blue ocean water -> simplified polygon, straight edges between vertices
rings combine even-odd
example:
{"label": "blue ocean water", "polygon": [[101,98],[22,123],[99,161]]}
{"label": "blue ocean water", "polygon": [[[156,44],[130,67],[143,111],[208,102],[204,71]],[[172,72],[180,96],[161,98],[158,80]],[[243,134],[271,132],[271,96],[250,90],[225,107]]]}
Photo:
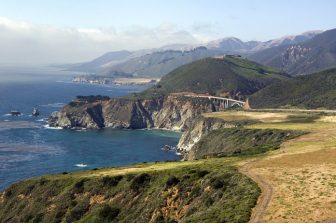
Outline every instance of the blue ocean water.
{"label": "blue ocean water", "polygon": [[[44,120],[49,117],[52,112],[60,109],[64,104],[70,102],[76,95],[94,95],[98,94],[112,96],[119,96],[142,90],[146,87],[136,86],[107,86],[70,83],[70,76],[59,72],[44,71],[39,73],[35,71],[18,73],[13,72],[14,79],[1,79],[1,75],[9,74],[4,71],[0,75],[0,191],[12,183],[24,179],[34,176],[51,173],[57,173],[65,171],[74,171],[99,167],[128,165],[133,163],[169,160],[176,160],[180,158],[174,153],[161,150],[162,145],[176,145],[180,137],[179,133],[160,130],[115,130],[109,129],[90,131],[57,130],[46,128]],[[12,110],[18,110],[24,114],[14,118],[6,113]],[[41,115],[35,118],[30,115],[34,106],[40,110]],[[82,162],[88,166],[81,167]]]}

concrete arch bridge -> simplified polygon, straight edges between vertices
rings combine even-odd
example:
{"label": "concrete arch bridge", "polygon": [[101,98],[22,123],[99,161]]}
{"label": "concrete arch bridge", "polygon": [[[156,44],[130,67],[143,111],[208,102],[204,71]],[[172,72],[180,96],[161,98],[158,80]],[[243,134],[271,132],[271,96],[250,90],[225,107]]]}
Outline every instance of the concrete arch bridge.
{"label": "concrete arch bridge", "polygon": [[218,111],[225,110],[232,107],[237,106],[244,108],[244,107],[246,104],[246,102],[244,101],[236,100],[228,98],[222,97],[211,96],[203,95],[184,95],[185,97],[200,98],[206,98],[212,101],[215,106],[217,112]]}

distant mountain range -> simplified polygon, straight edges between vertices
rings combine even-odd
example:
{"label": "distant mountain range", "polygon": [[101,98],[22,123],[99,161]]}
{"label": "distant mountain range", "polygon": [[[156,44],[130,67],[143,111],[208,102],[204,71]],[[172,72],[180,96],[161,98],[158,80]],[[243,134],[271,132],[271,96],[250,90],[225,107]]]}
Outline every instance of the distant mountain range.
{"label": "distant mountain range", "polygon": [[323,70],[329,68],[336,67],[336,29],[332,29],[319,34],[310,39],[300,43],[298,43],[273,47],[257,52],[249,56],[249,58],[260,63],[280,69],[292,75],[300,75],[307,74]]}
{"label": "distant mountain range", "polygon": [[212,41],[205,45],[208,49],[216,49],[221,50],[224,52],[245,53],[250,54],[262,50],[274,47],[300,43],[308,40],[321,33],[323,31],[310,31],[299,35],[287,36],[277,39],[270,40],[265,42],[259,41],[252,41],[244,42],[237,38],[233,37],[225,38],[214,41]]}
{"label": "distant mountain range", "polygon": [[[109,52],[89,62],[65,66],[66,69],[71,70],[98,74],[104,76],[114,77],[116,73],[120,78],[120,74],[123,74],[128,77],[130,76],[139,77],[161,77],[178,67],[203,58],[217,56],[225,54],[241,54],[245,56],[249,56],[257,52],[276,47],[280,47],[287,46],[291,44],[297,44],[309,40],[320,33],[322,31],[313,31],[294,36],[288,36],[264,42],[258,41],[251,41],[245,42],[233,37],[225,38],[210,42],[205,44],[199,45],[175,44],[161,47],[161,48],[142,50],[130,52],[131,51],[121,51]],[[253,60],[256,57],[250,56]]]}

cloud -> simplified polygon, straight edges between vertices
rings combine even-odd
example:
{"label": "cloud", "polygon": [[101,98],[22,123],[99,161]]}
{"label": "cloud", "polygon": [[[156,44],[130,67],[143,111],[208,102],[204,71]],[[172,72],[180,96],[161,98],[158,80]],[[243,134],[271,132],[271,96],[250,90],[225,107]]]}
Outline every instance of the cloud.
{"label": "cloud", "polygon": [[194,33],[180,29],[175,24],[162,24],[156,27],[150,28],[137,25],[127,27],[120,29],[113,27],[106,29],[68,28],[63,28],[44,25],[37,25],[24,22],[16,21],[6,18],[0,17],[0,64],[15,64],[30,65],[56,63],[70,63],[89,60],[106,52],[116,50],[133,50],[158,47],[165,45],[177,43],[184,43],[193,44],[203,42],[206,37],[198,33]]}

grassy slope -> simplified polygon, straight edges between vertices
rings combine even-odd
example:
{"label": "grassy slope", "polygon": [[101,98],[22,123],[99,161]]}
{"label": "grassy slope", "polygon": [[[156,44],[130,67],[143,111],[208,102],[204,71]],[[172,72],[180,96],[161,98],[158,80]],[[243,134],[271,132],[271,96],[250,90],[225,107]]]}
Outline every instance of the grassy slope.
{"label": "grassy slope", "polygon": [[273,84],[263,89],[251,96],[249,101],[252,108],[267,108],[286,107],[315,108],[323,108],[332,109],[336,108],[336,92],[335,88],[336,82],[336,69],[330,69],[322,72],[300,77],[286,81]]}
{"label": "grassy slope", "polygon": [[237,57],[226,57],[222,59],[206,58],[180,67],[163,77],[159,83],[154,87],[144,92],[142,95],[147,95],[164,94],[174,92],[185,92],[206,93],[217,94],[223,92],[229,92],[233,93],[240,92],[244,95],[248,95],[253,93],[276,80],[288,79],[278,71],[272,68],[263,66],[245,59]]}
{"label": "grassy slope", "polygon": [[12,185],[5,192],[0,203],[0,222],[73,222],[78,220],[82,222],[210,222],[248,222],[251,209],[255,204],[259,194],[259,189],[253,182],[246,177],[238,173],[237,169],[231,166],[233,160],[214,159],[190,162],[177,162],[154,164],[143,164],[125,168],[105,169],[61,175],[52,175],[36,178]]}
{"label": "grassy slope", "polygon": [[194,158],[212,157],[246,155],[251,155],[255,154],[264,153],[268,151],[278,149],[282,142],[287,140],[292,139],[305,133],[304,132],[298,131],[285,130],[269,129],[255,129],[233,128],[223,129],[215,130],[211,132],[200,140],[192,149]]}

